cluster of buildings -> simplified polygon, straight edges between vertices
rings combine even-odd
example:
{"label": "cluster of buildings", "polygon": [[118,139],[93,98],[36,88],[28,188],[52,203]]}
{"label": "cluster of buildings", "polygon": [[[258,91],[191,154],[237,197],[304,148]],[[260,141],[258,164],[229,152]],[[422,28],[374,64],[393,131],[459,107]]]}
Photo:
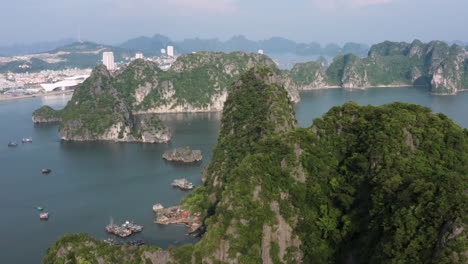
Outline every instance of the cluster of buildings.
{"label": "cluster of buildings", "polygon": [[[32,94],[43,92],[48,92],[60,90],[67,90],[72,89],[77,85],[81,83],[88,78],[91,73],[92,69],[84,69],[72,68],[74,69],[58,70],[47,70],[31,73],[15,73],[9,72],[4,74],[0,74],[0,93],[15,95]],[[161,69],[165,70],[169,69],[176,59],[173,46],[167,46],[167,49],[161,49],[161,56],[145,58],[142,52],[136,52],[134,59],[145,59],[157,63]],[[103,52],[102,57],[102,63],[111,71],[115,71],[118,67],[113,52]],[[40,54],[43,58],[46,54]],[[29,57],[21,59],[30,59]],[[39,55],[32,55],[33,57]],[[0,59],[8,59],[6,58],[0,58]]]}
{"label": "cluster of buildings", "polygon": [[[15,73],[9,72],[5,74],[0,74],[0,90],[10,89],[10,90],[26,88],[43,89],[46,91],[51,91],[57,88],[75,86],[89,76],[91,72],[91,69],[85,69],[71,68],[73,69],[59,70],[47,70],[31,73],[28,72],[24,73]],[[54,84],[56,86],[51,88],[50,84]],[[59,85],[61,81],[63,85]]]}
{"label": "cluster of buildings", "polygon": [[[161,69],[165,70],[169,69],[171,65],[175,62],[176,58],[174,54],[174,47],[172,46],[167,46],[167,49],[161,49],[161,56],[155,57],[146,58],[147,60],[152,61],[158,64]],[[117,69],[113,52],[103,52],[102,62],[106,67],[109,71],[113,71]],[[138,51],[135,55],[134,59],[145,59],[143,53],[139,52]]]}

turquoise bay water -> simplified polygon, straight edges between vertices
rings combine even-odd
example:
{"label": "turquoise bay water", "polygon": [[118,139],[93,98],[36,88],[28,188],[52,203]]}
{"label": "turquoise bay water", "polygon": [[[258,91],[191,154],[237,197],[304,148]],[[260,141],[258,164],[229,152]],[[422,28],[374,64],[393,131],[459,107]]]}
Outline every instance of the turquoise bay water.
{"label": "turquoise bay water", "polygon": [[[39,263],[50,245],[58,238],[67,233],[87,233],[100,240],[109,236],[103,231],[111,216],[117,221],[132,220],[145,226],[144,231],[134,237],[162,247],[197,242],[195,238],[186,235],[186,229],[182,226],[160,226],[153,223],[152,204],[159,202],[166,206],[177,204],[187,193],[169,187],[173,179],[185,177],[198,186],[201,182],[200,176],[202,169],[209,161],[218,136],[220,120],[220,113],[172,114],[160,116],[173,131],[174,137],[170,144],[109,143],[101,142],[61,142],[57,133],[58,125],[36,126],[31,123],[31,112],[45,104],[58,108],[64,107],[70,96],[54,96],[13,101],[0,102],[0,213],[0,259],[2,263]],[[432,96],[426,90],[417,88],[375,88],[362,91],[350,91],[335,89],[302,92],[302,102],[296,106],[296,115],[301,126],[309,126],[314,118],[319,117],[331,107],[351,100],[363,104],[381,104],[397,101],[416,103],[431,107],[436,112],[443,112],[464,127],[468,127],[468,93],[462,93],[457,96]],[[174,164],[164,161],[160,156],[168,149],[188,145],[203,152],[203,162],[193,165]],[[20,144],[15,148],[7,147],[8,141],[32,136],[33,144]],[[40,221],[35,206],[44,206],[50,213],[49,221]],[[52,174],[41,175],[41,168],[52,168]]]}

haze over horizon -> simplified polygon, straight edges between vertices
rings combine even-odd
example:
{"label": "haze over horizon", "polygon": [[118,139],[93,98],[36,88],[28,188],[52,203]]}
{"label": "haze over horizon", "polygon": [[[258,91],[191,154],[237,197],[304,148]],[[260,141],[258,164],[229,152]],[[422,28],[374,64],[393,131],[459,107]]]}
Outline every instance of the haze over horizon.
{"label": "haze over horizon", "polygon": [[343,43],[348,41],[372,44],[386,40],[399,41],[411,41],[416,38],[423,41],[438,40],[466,40],[464,27],[468,22],[468,17],[464,15],[468,2],[459,0],[298,0],[293,4],[283,1],[275,1],[259,0],[254,2],[245,0],[89,0],[74,1],[46,0],[41,1],[25,0],[4,2],[5,13],[0,19],[0,23],[9,26],[0,28],[0,45],[7,45],[15,43],[29,43],[41,41],[53,41],[66,38],[76,38],[80,26],[82,39],[108,44],[118,44],[128,39],[144,35],[151,36],[157,33],[165,35],[175,40],[194,37],[227,39],[234,35],[241,34],[252,40],[261,40],[276,36],[284,37],[299,42],[318,42],[322,44],[332,42]]}

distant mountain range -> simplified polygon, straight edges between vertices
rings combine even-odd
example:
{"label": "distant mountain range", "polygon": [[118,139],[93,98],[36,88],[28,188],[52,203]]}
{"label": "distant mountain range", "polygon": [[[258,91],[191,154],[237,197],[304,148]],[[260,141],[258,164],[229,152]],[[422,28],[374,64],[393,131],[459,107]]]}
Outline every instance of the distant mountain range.
{"label": "distant mountain range", "polygon": [[38,42],[27,44],[20,44],[6,45],[0,46],[0,56],[16,56],[21,55],[38,53],[45,52],[55,49],[62,46],[68,45],[74,42],[74,39],[64,39],[56,41]]}
{"label": "distant mountain range", "polygon": [[316,55],[324,55],[332,57],[342,53],[352,53],[360,57],[366,57],[369,49],[368,44],[354,43],[346,43],[343,47],[336,44],[329,44],[323,47],[318,43],[314,42],[310,43],[300,43],[281,37],[273,37],[267,40],[255,41],[247,39],[245,36],[241,35],[234,36],[226,41],[221,41],[217,39],[211,39],[189,38],[182,41],[174,41],[163,35],[157,34],[152,37],[143,36],[129,40],[119,45],[119,47],[142,51],[143,52],[158,53],[169,45],[173,45],[178,53],[188,53],[202,51],[225,52],[241,51],[248,52],[256,52],[261,48],[265,53],[270,54],[293,53],[301,56]]}

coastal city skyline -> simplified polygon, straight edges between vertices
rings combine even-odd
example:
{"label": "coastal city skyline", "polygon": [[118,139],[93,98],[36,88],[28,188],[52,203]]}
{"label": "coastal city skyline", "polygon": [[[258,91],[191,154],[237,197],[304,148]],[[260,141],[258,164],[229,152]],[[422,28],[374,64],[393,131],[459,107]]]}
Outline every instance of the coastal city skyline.
{"label": "coastal city skyline", "polygon": [[[175,40],[194,37],[227,39],[233,35],[243,34],[249,39],[258,40],[279,36],[299,42],[342,43],[349,41],[371,44],[386,40],[399,41],[411,41],[416,38],[426,42],[435,39],[448,41],[463,40],[464,30],[463,26],[468,20],[463,12],[468,6],[467,2],[460,0],[449,0],[442,3],[435,0],[422,1],[388,0],[301,0],[291,4],[285,2],[260,0],[253,3],[243,0],[225,0],[213,2],[205,0],[139,1],[120,0],[116,1],[93,1],[87,0],[78,2],[49,0],[40,2],[25,0],[5,3],[5,10],[12,10],[0,18],[0,23],[11,25],[0,29],[1,38],[0,45],[10,45],[14,43],[30,43],[40,41],[53,41],[66,38],[76,38],[80,30],[81,39],[114,45],[139,36],[150,36],[156,33],[166,35]],[[446,16],[452,18],[441,23],[432,18]],[[22,23],[7,23],[14,20],[22,16]],[[49,5],[55,11],[53,17],[45,15],[50,12]],[[18,34],[18,32],[28,32],[28,34]],[[30,28],[37,29],[30,32]]]}

